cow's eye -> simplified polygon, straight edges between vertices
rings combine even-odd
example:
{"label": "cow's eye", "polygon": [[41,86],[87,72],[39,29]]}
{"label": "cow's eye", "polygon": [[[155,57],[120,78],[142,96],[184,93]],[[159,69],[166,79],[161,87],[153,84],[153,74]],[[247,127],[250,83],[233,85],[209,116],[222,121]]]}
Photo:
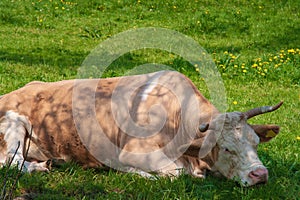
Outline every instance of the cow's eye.
{"label": "cow's eye", "polygon": [[240,131],[241,129],[240,125],[239,127],[238,125],[235,129],[237,130],[235,131]]}
{"label": "cow's eye", "polygon": [[231,152],[228,148],[224,148],[224,152],[228,153],[232,153]]}

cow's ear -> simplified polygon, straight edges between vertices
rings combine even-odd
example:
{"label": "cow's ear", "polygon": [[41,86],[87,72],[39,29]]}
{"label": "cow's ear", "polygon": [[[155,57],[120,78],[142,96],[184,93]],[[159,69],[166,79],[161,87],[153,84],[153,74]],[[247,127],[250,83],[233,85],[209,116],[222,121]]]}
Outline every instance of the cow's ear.
{"label": "cow's ear", "polygon": [[280,130],[280,127],[276,125],[250,125],[254,130],[257,135],[259,136],[260,140],[260,142],[267,142],[276,137]]}
{"label": "cow's ear", "polygon": [[214,133],[212,132],[209,133],[205,135],[207,136],[201,138],[195,139],[191,142],[192,143],[181,145],[177,150],[185,155],[188,155],[194,157],[200,158],[204,158],[206,156],[211,152],[213,148],[216,144],[216,137]]}

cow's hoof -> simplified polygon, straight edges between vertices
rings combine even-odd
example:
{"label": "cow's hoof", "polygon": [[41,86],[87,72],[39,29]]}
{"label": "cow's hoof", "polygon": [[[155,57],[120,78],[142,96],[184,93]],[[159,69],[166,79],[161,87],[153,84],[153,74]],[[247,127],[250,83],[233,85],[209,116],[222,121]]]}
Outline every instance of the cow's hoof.
{"label": "cow's hoof", "polygon": [[52,160],[50,159],[46,161],[46,168],[50,170],[52,169]]}

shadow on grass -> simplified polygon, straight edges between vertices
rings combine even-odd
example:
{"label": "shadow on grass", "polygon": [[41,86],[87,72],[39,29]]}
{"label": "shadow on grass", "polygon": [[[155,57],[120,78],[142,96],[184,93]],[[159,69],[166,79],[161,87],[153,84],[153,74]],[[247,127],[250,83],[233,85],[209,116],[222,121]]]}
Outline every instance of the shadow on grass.
{"label": "shadow on grass", "polygon": [[281,49],[292,48],[296,48],[300,46],[300,36],[299,38],[300,32],[300,28],[295,26],[293,27],[289,27],[289,29],[283,33],[279,34],[274,34],[268,37],[267,38],[266,40],[262,40],[259,42],[255,42],[255,46],[257,46],[257,48],[262,49],[266,52],[270,51],[271,52],[277,51]]}
{"label": "shadow on grass", "polygon": [[79,51],[76,52],[63,49],[53,49],[55,48],[43,49],[37,48],[29,52],[14,52],[14,50],[0,50],[0,61],[6,61],[14,63],[23,63],[27,65],[38,65],[42,64],[52,66],[59,66],[64,67],[75,66],[79,66],[83,61],[85,57],[88,53],[87,52]]}

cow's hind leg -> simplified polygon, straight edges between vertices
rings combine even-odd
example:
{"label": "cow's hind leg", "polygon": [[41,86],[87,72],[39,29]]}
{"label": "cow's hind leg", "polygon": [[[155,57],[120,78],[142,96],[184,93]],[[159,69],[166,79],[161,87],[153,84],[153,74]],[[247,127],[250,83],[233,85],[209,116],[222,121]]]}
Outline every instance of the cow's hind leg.
{"label": "cow's hind leg", "polygon": [[32,172],[36,171],[49,172],[49,168],[51,167],[51,160],[47,160],[49,161],[39,162],[29,162],[25,161],[24,166],[27,172]]}
{"label": "cow's hind leg", "polygon": [[20,115],[17,113],[12,111],[8,111],[4,117],[0,119],[0,130],[1,134],[4,134],[4,140],[6,149],[6,153],[4,153],[5,157],[5,164],[15,165],[24,172],[41,171],[48,171],[47,161],[39,163],[37,162],[29,162],[24,160],[24,156],[26,153],[27,148],[25,145],[25,139],[27,136],[26,134],[31,130],[31,126],[29,122],[25,116]]}

